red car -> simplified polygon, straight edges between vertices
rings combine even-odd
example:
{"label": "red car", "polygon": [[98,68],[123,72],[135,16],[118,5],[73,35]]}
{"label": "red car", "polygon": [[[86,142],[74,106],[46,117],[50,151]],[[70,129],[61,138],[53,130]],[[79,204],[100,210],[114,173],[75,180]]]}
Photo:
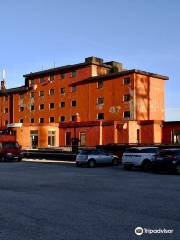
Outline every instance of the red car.
{"label": "red car", "polygon": [[22,154],[21,147],[17,142],[13,142],[12,140],[12,142],[8,141],[9,142],[0,142],[0,160],[3,161],[21,161],[22,159]]}

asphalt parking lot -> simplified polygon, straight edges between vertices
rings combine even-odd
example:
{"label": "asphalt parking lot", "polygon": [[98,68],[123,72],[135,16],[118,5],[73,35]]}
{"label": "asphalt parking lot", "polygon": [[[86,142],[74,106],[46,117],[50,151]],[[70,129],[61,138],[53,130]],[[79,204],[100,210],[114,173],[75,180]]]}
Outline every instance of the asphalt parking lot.
{"label": "asphalt parking lot", "polygon": [[[180,239],[180,193],[179,189],[180,176],[176,175],[171,175],[147,173],[138,171],[124,171],[121,166],[115,167],[99,167],[94,169],[84,168],[76,168],[73,163],[57,163],[22,162],[18,163],[0,163],[0,239],[5,240],[94,240],[101,240],[162,239]],[[173,233],[145,233],[140,236],[135,235],[134,230],[137,226],[148,229],[167,229],[173,230]]]}

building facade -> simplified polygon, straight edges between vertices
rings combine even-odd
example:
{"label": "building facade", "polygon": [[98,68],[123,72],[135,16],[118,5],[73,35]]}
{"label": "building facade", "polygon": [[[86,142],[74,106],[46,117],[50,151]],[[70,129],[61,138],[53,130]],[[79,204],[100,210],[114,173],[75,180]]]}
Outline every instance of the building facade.
{"label": "building facade", "polygon": [[164,118],[164,84],[168,77],[135,69],[129,70],[123,69],[122,64],[114,61],[109,62],[105,62],[101,59],[96,57],[89,57],[82,63],[54,68],[42,71],[30,73],[25,75],[25,82],[24,86],[1,91],[0,99],[1,115],[0,121],[1,127],[8,127],[13,129],[16,133],[17,139],[24,148],[37,148],[66,146],[70,146],[72,138],[78,138],[81,146],[94,146],[98,144],[119,143],[162,143],[162,129]]}

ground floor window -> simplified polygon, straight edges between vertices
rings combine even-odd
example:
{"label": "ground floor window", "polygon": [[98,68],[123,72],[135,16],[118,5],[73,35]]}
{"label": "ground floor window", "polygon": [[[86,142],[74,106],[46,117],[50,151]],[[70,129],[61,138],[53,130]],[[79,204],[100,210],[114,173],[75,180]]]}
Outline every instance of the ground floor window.
{"label": "ground floor window", "polygon": [[55,143],[56,131],[52,130],[49,130],[48,133],[48,146],[53,147],[55,146]]}
{"label": "ground floor window", "polygon": [[71,132],[66,132],[65,137],[65,142],[66,146],[70,146],[71,144]]}
{"label": "ground floor window", "polygon": [[38,148],[38,131],[36,130],[31,130],[30,132],[30,136],[31,148],[34,149]]}
{"label": "ground floor window", "polygon": [[174,144],[180,144],[180,130],[175,130],[172,132],[173,138],[174,139],[172,139]]}
{"label": "ground floor window", "polygon": [[80,132],[80,144],[81,146],[85,146],[86,144],[86,133],[84,132]]}

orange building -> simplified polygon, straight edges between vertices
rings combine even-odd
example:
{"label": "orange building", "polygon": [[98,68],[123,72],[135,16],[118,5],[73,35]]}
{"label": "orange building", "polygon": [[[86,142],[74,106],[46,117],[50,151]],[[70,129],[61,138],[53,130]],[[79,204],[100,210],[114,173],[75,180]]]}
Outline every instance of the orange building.
{"label": "orange building", "polygon": [[162,143],[162,123],[164,119],[164,80],[168,80],[168,77],[135,69],[129,70],[124,70],[122,64],[117,62],[103,62],[103,58],[89,57],[82,63],[54,68],[24,75],[25,79],[25,85],[21,87],[1,91],[0,103],[1,111],[1,127],[6,126],[16,131],[18,142],[25,148],[70,146],[72,137],[80,139],[80,145],[93,146],[98,144],[119,143]]}

